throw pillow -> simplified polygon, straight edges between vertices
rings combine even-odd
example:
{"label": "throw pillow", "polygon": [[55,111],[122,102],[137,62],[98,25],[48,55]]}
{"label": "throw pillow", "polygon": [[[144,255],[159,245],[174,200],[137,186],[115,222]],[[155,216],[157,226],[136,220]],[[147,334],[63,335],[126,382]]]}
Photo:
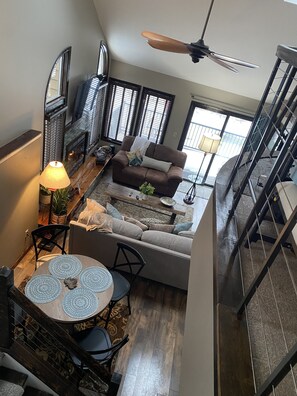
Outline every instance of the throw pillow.
{"label": "throw pillow", "polygon": [[135,219],[130,217],[124,216],[124,220],[130,223],[134,224],[138,226],[144,231],[148,229],[148,226],[139,221]]}
{"label": "throw pillow", "polygon": [[139,150],[135,151],[126,152],[127,158],[128,156],[129,166],[140,166],[142,162],[142,156]]}
{"label": "throw pillow", "polygon": [[86,209],[92,211],[100,213],[106,213],[106,208],[96,201],[92,199],[88,198],[87,197]]}
{"label": "throw pillow", "polygon": [[111,233],[112,231],[112,220],[111,216],[107,215],[108,214],[96,212],[85,209],[85,210],[81,212],[79,216],[78,221],[79,222],[86,225],[86,230],[88,231],[92,231],[96,229],[97,231],[105,233]]}
{"label": "throw pillow", "polygon": [[152,158],[151,157],[143,156],[143,160],[141,164],[141,166],[157,170],[167,173],[168,173],[169,170],[172,164],[171,162],[160,161]]}
{"label": "throw pillow", "polygon": [[179,232],[184,231],[189,231],[193,224],[192,222],[186,222],[184,223],[179,223],[175,225],[173,232],[175,234],[179,234]]}
{"label": "throw pillow", "polygon": [[114,218],[121,220],[123,219],[123,217],[121,213],[112,205],[109,203],[107,203],[106,206],[107,214],[113,217]]}
{"label": "throw pillow", "polygon": [[164,231],[162,232],[172,233],[174,228],[174,225],[170,224],[150,224],[149,229],[151,230]]}
{"label": "throw pillow", "polygon": [[116,219],[117,218],[112,218],[112,229],[113,233],[118,234],[118,235],[128,237],[134,239],[140,240],[142,236],[143,232],[141,228],[134,224],[126,222],[127,221]]}

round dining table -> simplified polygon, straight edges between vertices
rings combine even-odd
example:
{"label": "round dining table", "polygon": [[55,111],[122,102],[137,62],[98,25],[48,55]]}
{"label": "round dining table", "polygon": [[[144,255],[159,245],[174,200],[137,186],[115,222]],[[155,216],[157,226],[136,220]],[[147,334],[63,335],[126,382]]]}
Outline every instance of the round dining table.
{"label": "round dining table", "polygon": [[[70,325],[86,321],[93,318],[101,312],[110,302],[114,288],[111,275],[104,265],[98,261],[90,257],[82,255],[47,255],[46,260],[33,274],[25,289],[25,295],[48,316],[61,324]],[[79,267],[73,277],[77,281],[77,286],[71,290],[65,283],[63,277],[59,272],[59,268],[54,265],[57,262],[63,264],[63,259],[66,264],[71,258],[74,263],[79,263]],[[105,276],[110,277],[101,291],[89,290],[88,285],[95,286],[96,290],[97,274],[100,270]],[[53,292],[53,286],[55,295],[51,295],[52,301],[37,302],[38,298],[34,298],[33,290],[37,297],[40,291],[41,295],[43,290]],[[38,284],[34,289],[34,283]],[[83,313],[80,317],[80,309]],[[70,310],[70,314],[65,313]]]}

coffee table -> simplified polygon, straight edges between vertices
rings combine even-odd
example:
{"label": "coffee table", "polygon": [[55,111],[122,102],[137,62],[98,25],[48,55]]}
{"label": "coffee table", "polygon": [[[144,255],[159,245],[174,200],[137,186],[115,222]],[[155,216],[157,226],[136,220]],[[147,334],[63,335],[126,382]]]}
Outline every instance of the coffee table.
{"label": "coffee table", "polygon": [[154,212],[158,212],[162,213],[167,212],[170,217],[170,224],[173,224],[177,215],[185,215],[187,209],[182,205],[177,203],[171,207],[166,206],[160,202],[160,198],[155,196],[147,196],[146,199],[140,199],[141,195],[140,191],[127,187],[117,184],[109,184],[105,192],[109,196],[111,200],[118,200],[150,210]]}

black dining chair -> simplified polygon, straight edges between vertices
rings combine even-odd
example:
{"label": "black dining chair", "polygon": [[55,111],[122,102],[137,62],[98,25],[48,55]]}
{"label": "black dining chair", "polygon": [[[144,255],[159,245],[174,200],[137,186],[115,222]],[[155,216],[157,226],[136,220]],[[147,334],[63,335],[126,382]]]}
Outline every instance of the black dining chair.
{"label": "black dining chair", "polygon": [[[119,351],[129,340],[129,336],[125,335],[122,340],[117,343],[113,345],[112,344],[110,337],[106,329],[97,326],[92,328],[84,330],[74,334],[73,338],[82,349],[90,353],[94,359],[100,362],[100,363],[108,368],[110,373],[113,360],[115,356]],[[75,355],[71,354],[72,359],[75,364],[81,369],[85,369],[87,368],[81,360]]]}
{"label": "black dining chair", "polygon": [[65,250],[66,241],[68,230],[71,228],[67,225],[61,224],[51,224],[49,225],[39,227],[31,232],[35,253],[35,271],[37,268],[39,262],[40,264],[47,259],[45,255],[45,259],[40,260],[39,255],[41,251],[51,251],[55,247],[61,250],[61,254],[68,254]]}
{"label": "black dining chair", "polygon": [[112,274],[114,288],[112,297],[108,307],[108,311],[107,316],[105,320],[105,328],[107,328],[108,323],[111,317],[112,310],[117,303],[125,297],[127,297],[129,314],[130,316],[131,312],[130,297],[131,290],[136,279],[146,264],[141,254],[134,248],[124,243],[119,242],[117,245],[117,250],[113,266],[110,270],[111,276]]}

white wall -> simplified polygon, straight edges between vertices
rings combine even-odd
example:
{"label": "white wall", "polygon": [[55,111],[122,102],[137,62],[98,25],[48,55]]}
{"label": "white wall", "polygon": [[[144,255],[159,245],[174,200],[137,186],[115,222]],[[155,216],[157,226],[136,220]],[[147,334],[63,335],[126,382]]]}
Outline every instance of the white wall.
{"label": "white wall", "polygon": [[214,253],[213,249],[214,245],[214,194],[212,194],[203,215],[194,238],[192,249],[188,292],[182,360],[182,367],[180,385],[180,396],[187,396],[191,395],[204,396],[210,396],[214,395],[214,292],[213,288],[214,266]]}
{"label": "white wall", "polygon": [[112,77],[138,84],[142,86],[151,88],[166,92],[175,95],[175,99],[165,139],[164,144],[173,148],[177,148],[192,99],[191,94],[194,94],[204,98],[204,103],[208,104],[214,102],[220,106],[223,102],[225,107],[232,107],[239,112],[241,110],[253,115],[258,106],[258,101],[248,98],[194,83],[144,69],[117,61],[113,61],[111,67],[111,75]]}
{"label": "white wall", "polygon": [[[32,129],[43,132],[44,98],[48,79],[53,65],[56,59],[65,48],[72,46],[69,87],[70,99],[70,111],[68,111],[68,120],[78,83],[96,72],[99,47],[103,35],[92,0],[0,0],[0,51],[1,55],[0,74],[0,148],[20,136],[26,131]],[[37,226],[40,158],[43,140],[42,135],[38,142],[38,146],[24,157],[25,164],[19,161],[10,161],[8,166],[0,174],[0,180],[4,179],[6,184],[2,184],[1,199],[0,227],[1,265],[13,266],[18,258],[28,247],[28,241],[25,237],[25,230],[31,230]],[[10,244],[6,243],[7,237],[10,237]],[[11,236],[11,227],[15,233]]]}
{"label": "white wall", "polygon": [[72,54],[70,70],[70,103],[72,103],[78,82],[96,71],[99,44],[103,36],[92,0],[0,0],[0,51],[1,55],[0,72],[0,147],[30,129],[43,131],[43,116],[45,89],[51,69],[60,52],[72,45]]}

